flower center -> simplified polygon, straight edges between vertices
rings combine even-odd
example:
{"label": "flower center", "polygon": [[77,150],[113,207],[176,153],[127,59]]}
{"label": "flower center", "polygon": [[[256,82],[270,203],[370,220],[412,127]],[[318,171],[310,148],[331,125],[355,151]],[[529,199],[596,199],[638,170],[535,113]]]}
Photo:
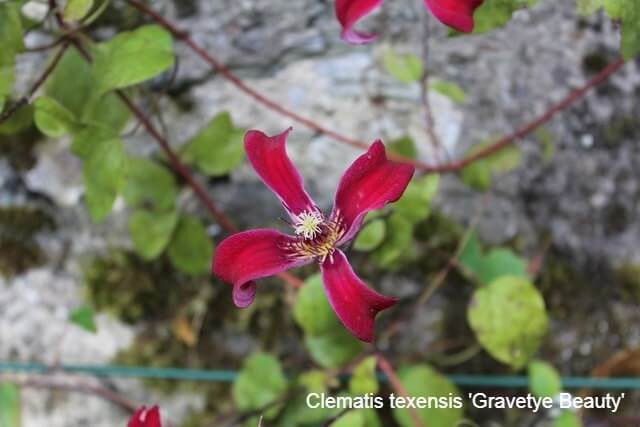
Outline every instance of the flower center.
{"label": "flower center", "polygon": [[294,225],[295,233],[302,236],[306,239],[314,239],[321,231],[321,226],[324,221],[324,219],[321,213],[316,211],[306,211],[297,215]]}
{"label": "flower center", "polygon": [[337,244],[343,235],[345,231],[342,225],[339,221],[325,220],[321,213],[315,212],[307,212],[298,215],[296,223],[294,225],[296,234],[302,237],[292,242],[287,242],[283,248],[294,258],[308,259],[313,258],[321,262],[332,255],[336,248]]}

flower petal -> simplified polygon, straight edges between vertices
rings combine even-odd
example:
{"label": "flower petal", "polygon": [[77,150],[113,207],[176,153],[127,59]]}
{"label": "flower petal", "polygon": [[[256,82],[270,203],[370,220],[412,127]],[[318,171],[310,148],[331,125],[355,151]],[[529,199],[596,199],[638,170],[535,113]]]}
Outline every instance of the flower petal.
{"label": "flower petal", "polygon": [[445,24],[459,31],[468,33],[473,31],[474,25],[473,17],[475,9],[483,3],[483,0],[424,0],[425,4],[435,17]]}
{"label": "flower petal", "polygon": [[362,341],[372,342],[374,333],[374,324],[377,313],[396,304],[396,299],[383,296],[368,288],[365,283],[356,276],[343,252],[337,249],[332,255],[328,257],[321,265],[322,276],[325,290],[330,304],[345,327],[355,336]]}
{"label": "flower petal", "polygon": [[413,175],[415,168],[411,165],[394,162],[387,159],[383,143],[378,140],[372,144],[368,151],[353,162],[342,177],[336,195],[331,219],[338,221],[347,231],[338,244],[341,244],[353,238],[359,229],[367,212],[382,208],[387,204],[396,201],[401,197]]}
{"label": "flower petal", "polygon": [[361,44],[370,42],[376,39],[377,36],[356,31],[353,28],[358,21],[369,14],[382,4],[383,0],[336,0],[335,8],[336,16],[343,28],[341,36],[343,40],[353,44]]}
{"label": "flower petal", "polygon": [[296,238],[287,235],[275,230],[267,229],[257,229],[235,234],[222,241],[217,247],[213,258],[212,269],[213,274],[222,280],[233,285],[233,300],[235,305],[240,308],[248,307],[254,299],[256,288],[254,280],[276,274],[307,263],[311,261],[292,256],[286,247],[295,242]]}
{"label": "flower petal", "polygon": [[253,167],[262,180],[279,198],[292,217],[296,216],[302,212],[318,210],[315,204],[303,188],[303,180],[298,171],[292,163],[286,153],[286,140],[291,128],[278,135],[270,137],[259,131],[253,130],[247,132],[244,141],[247,156]]}
{"label": "flower petal", "polygon": [[159,410],[158,406],[154,406],[151,408],[147,409],[145,405],[136,410],[134,414],[131,418],[128,424],[128,427],[161,427],[161,422]]}

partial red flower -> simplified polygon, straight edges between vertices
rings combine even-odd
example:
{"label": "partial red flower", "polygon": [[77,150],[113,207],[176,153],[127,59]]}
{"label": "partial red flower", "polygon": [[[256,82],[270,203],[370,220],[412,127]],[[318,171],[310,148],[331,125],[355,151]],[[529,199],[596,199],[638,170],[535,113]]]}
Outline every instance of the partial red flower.
{"label": "partial red flower", "polygon": [[[363,33],[353,29],[354,25],[361,19],[368,15],[382,4],[383,0],[336,0],[335,7],[336,16],[343,29],[342,33],[342,37],[345,41],[356,44],[365,43],[369,42],[375,39],[375,35]],[[483,2],[483,0],[423,0],[426,6],[436,18],[446,25],[462,32],[472,32],[474,25],[473,16],[475,9],[479,7]]]}
{"label": "partial red flower", "polygon": [[158,406],[154,406],[150,408],[145,407],[147,406],[142,406],[135,412],[129,421],[127,427],[162,427],[161,422],[160,414]]}
{"label": "partial red flower", "polygon": [[360,340],[370,342],[373,338],[374,323],[377,313],[392,306],[396,300],[379,294],[370,289],[354,273],[344,253],[339,249],[355,237],[367,212],[379,209],[401,197],[414,173],[414,166],[388,161],[382,141],[375,141],[367,152],[354,161],[341,178],[335,197],[333,210],[327,218],[304,189],[302,178],[286,153],[286,140],[290,129],[272,138],[259,131],[249,131],[245,137],[245,148],[250,162],[262,180],[278,197],[291,218],[294,235],[288,235],[272,229],[258,229],[234,234],[220,243],[214,256],[212,268],[213,274],[233,286],[233,300],[237,307],[247,307],[253,301],[256,291],[255,280],[313,262],[320,264],[325,291],[331,306],[345,327]]}

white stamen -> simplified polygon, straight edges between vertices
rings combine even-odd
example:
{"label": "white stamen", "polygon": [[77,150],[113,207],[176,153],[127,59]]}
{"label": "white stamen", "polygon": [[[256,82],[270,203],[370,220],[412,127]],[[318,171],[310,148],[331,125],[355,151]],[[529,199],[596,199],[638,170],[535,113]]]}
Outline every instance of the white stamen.
{"label": "white stamen", "polygon": [[320,233],[320,225],[325,221],[321,213],[317,211],[306,211],[297,215],[294,226],[295,232],[296,234],[301,235],[306,239],[311,239],[315,238],[318,233]]}

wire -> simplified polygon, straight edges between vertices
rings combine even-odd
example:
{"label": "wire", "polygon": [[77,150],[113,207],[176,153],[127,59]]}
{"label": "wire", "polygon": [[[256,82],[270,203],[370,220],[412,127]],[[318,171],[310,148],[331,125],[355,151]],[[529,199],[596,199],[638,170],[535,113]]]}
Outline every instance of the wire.
{"label": "wire", "polygon": [[[158,379],[215,382],[233,382],[238,376],[238,372],[230,370],[209,370],[170,368],[163,368],[128,366],[98,365],[63,365],[53,366],[37,363],[11,362],[0,362],[0,372],[22,372],[40,374],[59,372],[107,377]],[[526,388],[529,384],[529,378],[525,376],[458,375],[449,375],[449,380],[462,387],[517,388]],[[623,377],[617,378],[567,377],[561,377],[563,387],[569,389],[581,388],[600,389],[621,389],[640,390],[640,378]],[[385,375],[379,375],[379,380],[386,381]]]}

